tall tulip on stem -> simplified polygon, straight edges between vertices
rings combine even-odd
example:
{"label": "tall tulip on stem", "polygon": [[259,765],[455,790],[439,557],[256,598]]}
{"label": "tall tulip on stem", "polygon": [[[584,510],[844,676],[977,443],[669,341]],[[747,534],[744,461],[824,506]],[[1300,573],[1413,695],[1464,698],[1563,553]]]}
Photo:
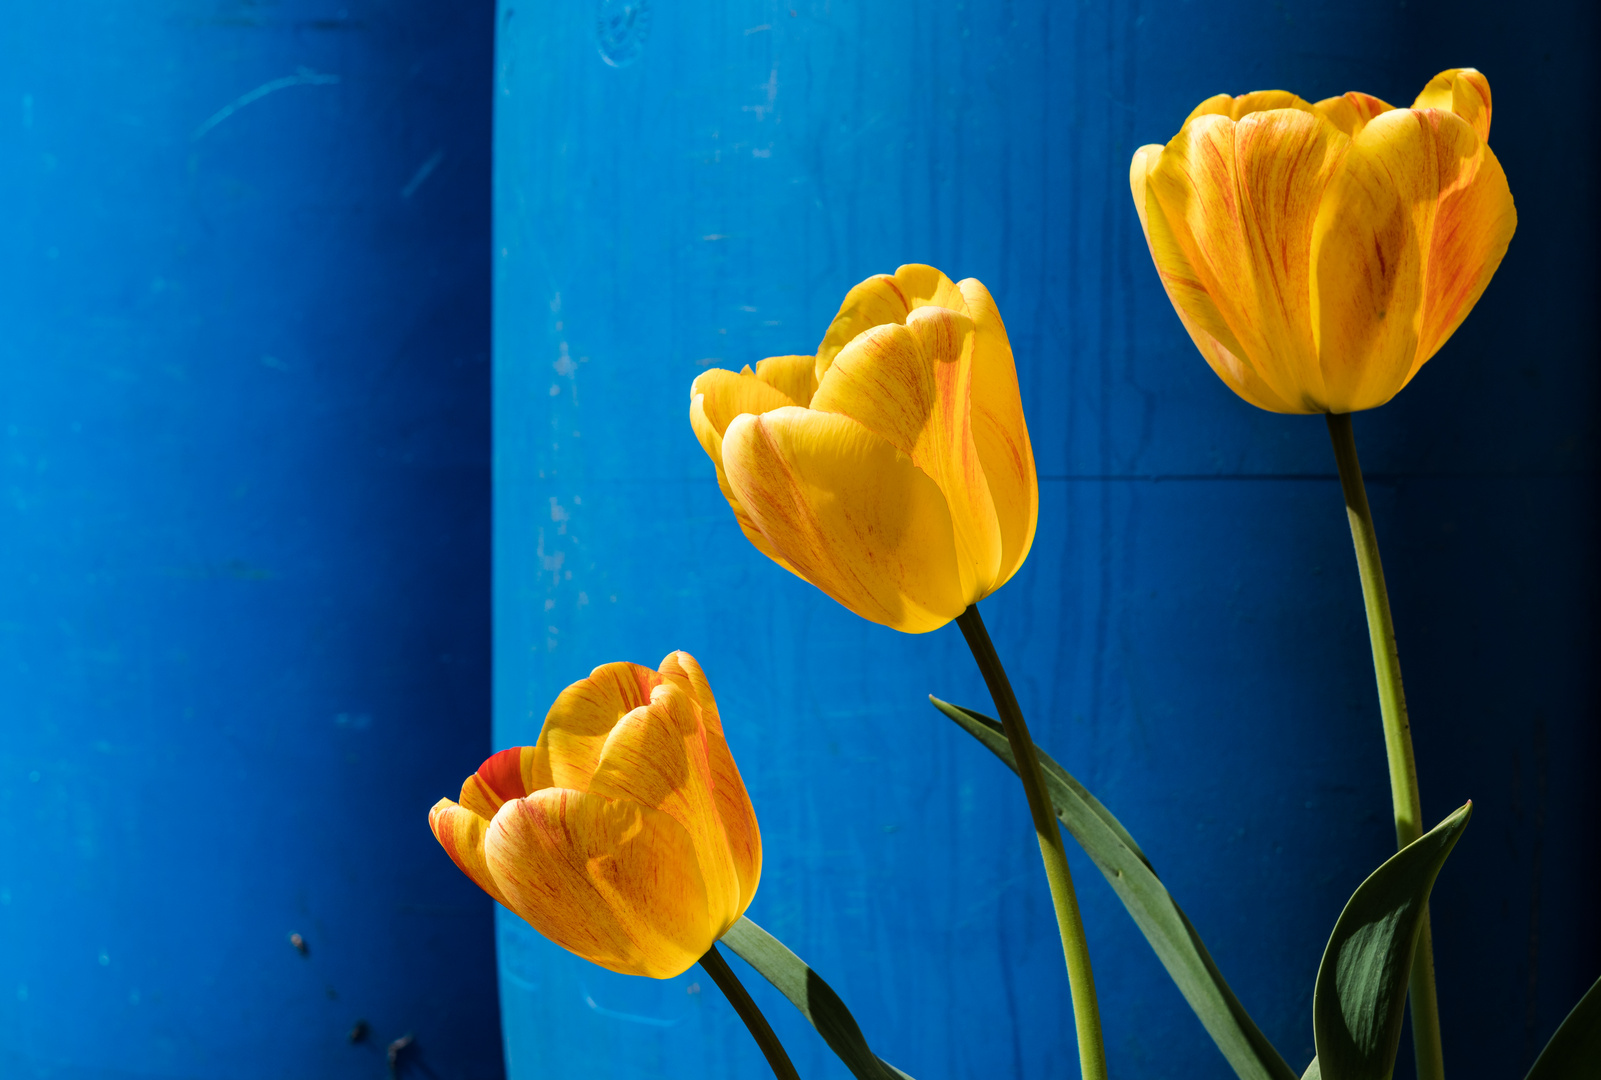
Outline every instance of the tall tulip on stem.
{"label": "tall tulip on stem", "polygon": [[[1271,412],[1327,414],[1361,575],[1388,757],[1398,844],[1404,848],[1422,833],[1420,799],[1393,630],[1377,545],[1353,440],[1349,413],[1383,405],[1407,384],[1464,320],[1494,275],[1516,227],[1516,213],[1504,173],[1488,144],[1492,107],[1489,83],[1479,71],[1465,67],[1437,74],[1406,110],[1357,92],[1312,103],[1281,90],[1216,96],[1198,105],[1172,141],[1138,149],[1129,174],[1136,208],[1164,287],[1186,329],[1213,370],[1243,399]],[[1410,983],[1416,1058],[1420,1080],[1442,1080],[1443,1064],[1428,922],[1425,916]]]}
{"label": "tall tulip on stem", "polygon": [[973,278],[956,283],[931,266],[909,265],[864,281],[849,292],[814,356],[772,357],[740,372],[707,370],[691,386],[691,424],[717,471],[719,485],[745,535],[761,552],[864,618],[906,632],[922,634],[956,620],[968,639],[1006,724],[1037,833],[1067,961],[1083,1077],[1104,1079],[1105,1063],[1089,956],[1061,838],[1024,720],[974,605],[1010,579],[1029,553],[1038,519],[1037,479],[1011,349],[997,307],[985,287]]}

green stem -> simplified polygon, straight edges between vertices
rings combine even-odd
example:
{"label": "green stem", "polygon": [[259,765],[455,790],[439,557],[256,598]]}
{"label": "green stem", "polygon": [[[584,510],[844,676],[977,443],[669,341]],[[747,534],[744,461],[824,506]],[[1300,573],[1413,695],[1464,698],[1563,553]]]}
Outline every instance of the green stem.
{"label": "green stem", "polygon": [[[1403,848],[1422,835],[1422,814],[1417,774],[1390,607],[1372,517],[1366,494],[1349,414],[1327,414],[1326,419],[1338,468],[1359,570],[1368,623],[1387,754],[1398,848]],[[1411,972],[1409,989],[1418,1080],[1444,1080],[1443,1059],[1429,917],[1425,910]]]}
{"label": "green stem", "polygon": [[1069,980],[1083,1080],[1107,1080],[1106,1062],[1094,981],[1086,939],[1059,827],[1045,788],[1041,767],[1019,704],[975,604],[969,607],[956,620],[981,671],[1001,719],[1003,728],[1015,758],[1035,829],[1057,919]]}
{"label": "green stem", "polygon": [[699,962],[723,992],[747,1027],[766,1058],[775,1076],[780,1080],[799,1080],[798,1074],[776,1035],[757,1006],[720,953],[715,942]]}

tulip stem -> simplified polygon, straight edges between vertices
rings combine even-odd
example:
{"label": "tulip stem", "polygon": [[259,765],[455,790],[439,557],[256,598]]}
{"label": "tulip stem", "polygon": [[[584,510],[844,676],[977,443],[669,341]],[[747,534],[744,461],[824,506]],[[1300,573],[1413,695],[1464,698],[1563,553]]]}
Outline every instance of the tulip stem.
{"label": "tulip stem", "polygon": [[698,961],[723,992],[747,1027],[766,1058],[775,1076],[780,1080],[799,1080],[798,1073],[773,1030],[751,997],[714,944]]}
{"label": "tulip stem", "polygon": [[[1390,607],[1374,526],[1356,449],[1351,415],[1326,414],[1356,554],[1369,630],[1387,754],[1398,848],[1404,848],[1422,835],[1422,814],[1418,780]],[[1443,1055],[1428,912],[1425,908],[1411,970],[1409,989],[1418,1080],[1444,1080]]]}
{"label": "tulip stem", "polygon": [[956,620],[987,684],[1015,759],[1029,807],[1051,893],[1067,967],[1083,1080],[1106,1080],[1107,1070],[1094,980],[1083,925],[1058,823],[1045,790],[1043,773],[1027,726],[1008,678],[977,609],[972,604]]}

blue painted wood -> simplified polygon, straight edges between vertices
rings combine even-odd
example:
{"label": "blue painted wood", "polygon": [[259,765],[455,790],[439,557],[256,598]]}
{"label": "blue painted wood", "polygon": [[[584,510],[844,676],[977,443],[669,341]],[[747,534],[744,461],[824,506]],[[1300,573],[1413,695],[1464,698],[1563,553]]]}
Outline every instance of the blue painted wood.
{"label": "blue painted wood", "polygon": [[[117,2],[8,6],[0,39],[0,747],[0,1076],[25,1080],[384,1078],[387,1041],[417,1036],[404,1076],[483,1080],[501,1075],[490,903],[438,852],[424,815],[489,749],[488,197],[492,14],[487,5]],[[358,1018],[371,1025],[365,1044],[346,1042]]]}
{"label": "blue painted wood", "polygon": [[[1126,163],[1137,144],[1168,139],[1194,104],[1212,93],[1285,86],[1312,98],[1360,88],[1404,105],[1442,67],[1479,65],[1495,87],[1495,145],[1521,209],[1512,251],[1477,312],[1397,402],[1355,422],[1392,586],[1427,813],[1437,818],[1472,796],[1476,819],[1434,894],[1447,1063],[1458,1076],[1517,1077],[1601,965],[1595,922],[1596,716],[1596,146],[1572,125],[1595,77],[1593,5],[1553,4],[1539,18],[1492,4],[1042,3],[892,5],[844,0],[554,3],[501,0],[496,81],[496,746],[531,742],[555,693],[599,663],[690,650],[705,663],[763,826],[766,872],[750,914],[807,958],[845,996],[878,1051],[921,1079],[1072,1076],[1075,1060],[1064,978],[1023,798],[1003,768],[924,705],[924,693],[983,706],[983,688],[954,628],[911,638],[862,622],[758,555],[739,534],[687,423],[687,388],[698,371],[813,348],[846,289],[868,274],[923,260],[991,285],[1012,335],[1042,478],[1040,533],[1026,570],[984,607],[1039,741],[1080,776],[1137,835],[1262,1026],[1297,1067],[1309,1059],[1315,965],[1344,898],[1393,848],[1385,765],[1357,576],[1323,421],[1256,412],[1209,374],[1162,295],[1129,200]],[[662,984],[612,975],[565,954],[502,912],[499,943],[509,1066],[513,1077],[755,1077],[764,1069],[731,1011],[698,972]],[[1075,864],[1100,985],[1113,1075],[1223,1077],[1229,1072],[1103,883],[1081,857]],[[845,1075],[776,994],[754,986],[805,1077]]]}

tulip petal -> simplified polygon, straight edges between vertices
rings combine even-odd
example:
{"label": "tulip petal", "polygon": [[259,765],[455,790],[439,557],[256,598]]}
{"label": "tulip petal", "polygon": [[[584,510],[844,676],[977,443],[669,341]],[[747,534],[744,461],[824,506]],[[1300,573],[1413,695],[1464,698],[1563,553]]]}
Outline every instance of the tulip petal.
{"label": "tulip petal", "polygon": [[1435,76],[1418,96],[1412,105],[1413,109],[1440,109],[1452,112],[1459,116],[1475,130],[1481,140],[1487,142],[1491,125],[1492,97],[1487,78],[1475,68],[1447,69]]}
{"label": "tulip petal", "polygon": [[1305,411],[1291,406],[1281,398],[1231,349],[1206,329],[1188,313],[1188,308],[1200,308],[1211,312],[1210,324],[1221,327],[1222,321],[1210,299],[1198,285],[1199,280],[1149,189],[1148,178],[1164,151],[1163,145],[1151,144],[1138,148],[1131,163],[1130,185],[1138,216],[1162,284],[1182,323],[1205,360],[1222,381],[1239,396],[1259,408],[1282,413]]}
{"label": "tulip petal", "polygon": [[627,713],[649,704],[652,691],[664,681],[660,674],[644,666],[626,662],[614,662],[594,668],[588,677],[565,688],[548,711],[537,745],[548,755],[550,779],[538,787],[554,787],[586,792],[613,728]]}
{"label": "tulip petal", "polygon": [[856,336],[838,355],[821,382],[812,407],[820,412],[848,415],[895,447],[935,481],[944,495],[954,526],[964,594],[971,602],[992,590],[1000,566],[1001,542],[994,506],[972,436],[970,395],[975,333],[971,319],[943,307],[918,307],[904,324],[881,325]]}
{"label": "tulip petal", "polygon": [[971,379],[971,425],[979,459],[988,484],[1001,533],[1002,554],[998,569],[982,596],[1007,581],[1025,559],[1032,544],[1038,513],[1037,476],[1018,389],[1015,364],[1002,320],[988,290],[974,278],[955,283],[939,269],[921,264],[906,264],[893,275],[879,275],[858,285],[847,297],[819,348],[817,368],[820,380],[845,344],[876,326],[904,322],[919,307],[944,308],[972,318],[977,331]]}
{"label": "tulip petal", "polygon": [[703,670],[693,656],[681,650],[677,650],[665,657],[657,668],[663,678],[687,693],[700,709],[703,722],[709,732],[721,736],[723,731],[715,698]]}
{"label": "tulip petal", "polygon": [[1186,119],[1186,123],[1202,115],[1221,115],[1237,121],[1253,113],[1277,109],[1290,109],[1310,112],[1314,107],[1294,93],[1277,90],[1251,92],[1237,97],[1224,94],[1215,95],[1198,105]]}
{"label": "tulip petal", "polygon": [[488,864],[508,907],[557,944],[586,959],[619,973],[670,979],[691,967],[714,942],[718,932],[708,913],[705,890],[690,836],[672,816],[628,801],[552,787],[504,805],[490,824],[484,844]]}
{"label": "tulip petal", "polygon": [[649,705],[631,711],[614,726],[590,783],[589,793],[633,802],[662,811],[679,823],[691,838],[705,889],[708,915],[718,937],[743,913],[741,884],[715,798],[713,777],[702,716],[692,697],[670,681],[655,688]]}
{"label": "tulip petal", "polygon": [[731,486],[769,542],[809,581],[861,617],[907,632],[934,630],[959,615],[969,603],[962,589],[951,516],[940,488],[901,451],[848,416],[787,407],[759,416],[738,416],[725,434],[724,459]]}
{"label": "tulip petal", "polygon": [[[1146,233],[1157,269],[1173,304],[1243,364],[1248,362],[1247,345],[1237,335],[1231,323],[1249,324],[1245,313],[1228,306],[1226,288],[1248,275],[1248,262],[1238,236],[1233,121],[1205,114],[1188,122],[1160,153],[1145,156],[1149,167],[1144,177]],[[1209,217],[1220,219],[1211,230],[1225,233],[1219,241],[1205,245]]]}
{"label": "tulip petal", "polygon": [[913,307],[893,275],[879,274],[869,278],[853,287],[847,294],[818,348],[815,364],[815,374],[819,385],[839,351],[859,334],[879,325],[902,322]]}
{"label": "tulip petal", "polygon": [[963,313],[965,298],[960,289],[946,274],[934,267],[924,264],[904,264],[895,271],[894,278],[908,301],[909,309],[926,306],[942,307]]}
{"label": "tulip petal", "polygon": [[485,835],[491,820],[447,799],[440,799],[429,812],[429,825],[438,841],[455,864],[477,885],[502,904],[508,904],[488,867],[484,847]]}
{"label": "tulip petal", "polygon": [[744,413],[759,414],[780,407],[803,404],[748,369],[738,373],[720,369],[710,369],[703,372],[692,382],[691,397],[702,396],[704,416],[714,432],[721,435],[735,416]]}
{"label": "tulip petal", "polygon": [[1156,158],[1145,177],[1147,238],[1170,298],[1191,323],[1261,380],[1285,411],[1322,411],[1323,384],[1313,337],[1310,304],[1310,254],[1312,229],[1323,193],[1350,140],[1308,108],[1253,112],[1238,122],[1207,114],[1189,122]]}
{"label": "tulip petal", "polygon": [[1476,148],[1465,138],[1460,126],[1440,118],[1432,121],[1440,153],[1440,195],[1429,236],[1423,315],[1418,354],[1408,374],[1409,379],[1441,348],[1475,306],[1504,257],[1516,229],[1517,213],[1504,171],[1490,147],[1478,139]]}
{"label": "tulip petal", "polygon": [[1396,110],[1373,119],[1356,138],[1320,214],[1313,241],[1318,285],[1313,304],[1331,411],[1346,412],[1379,406],[1399,391],[1460,324],[1484,290],[1504,254],[1516,225],[1515,209],[1498,161],[1471,126],[1455,113],[1433,110]]}
{"label": "tulip petal", "polygon": [[1219,93],[1208,98],[1195,107],[1186,118],[1186,123],[1200,116],[1207,115],[1219,115],[1231,117],[1234,104],[1234,96],[1226,93]]}
{"label": "tulip petal", "polygon": [[1354,137],[1373,117],[1392,110],[1392,106],[1373,96],[1359,92],[1350,92],[1343,95],[1322,100],[1313,104],[1313,109],[1348,137]]}
{"label": "tulip petal", "polygon": [[1130,170],[1130,187],[1138,218],[1149,242],[1150,225],[1148,218],[1148,174],[1160,158],[1164,148],[1161,144],[1147,144],[1137,149],[1131,161]]}
{"label": "tulip petal", "polygon": [[989,487],[1001,535],[1002,555],[993,589],[1009,580],[1026,558],[1032,546],[1038,519],[1038,486],[1035,463],[1023,410],[1015,361],[999,311],[988,290],[978,280],[969,278],[957,283],[975,327],[971,398],[971,425],[977,452]]}
{"label": "tulip petal", "polygon": [[743,533],[759,551],[791,572],[795,572],[771,546],[754,524],[729,486],[722,460],[723,432],[734,417],[746,412],[759,414],[769,409],[798,404],[771,383],[748,371],[736,374],[722,369],[712,369],[699,375],[692,385],[690,415],[692,429],[715,467],[719,488],[732,510]]}
{"label": "tulip petal", "polygon": [[665,658],[659,668],[663,676],[690,694],[699,705],[706,732],[706,747],[712,773],[714,797],[740,884],[739,912],[743,913],[753,898],[760,880],[762,861],[762,852],[759,828],[749,796],[725,738],[714,697],[704,674],[695,659],[680,650]]}
{"label": "tulip petal", "polygon": [[509,748],[492,755],[463,783],[459,797],[460,805],[488,821],[506,801],[522,797],[543,786],[548,786],[548,770],[542,750],[534,746]]}
{"label": "tulip petal", "polygon": [[765,358],[757,363],[754,374],[756,378],[785,394],[794,405],[807,406],[816,390],[815,355],[792,355]]}
{"label": "tulip petal", "polygon": [[894,275],[875,275],[855,286],[848,292],[818,349],[816,361],[816,377],[819,384],[838,352],[856,336],[876,326],[904,322],[910,312],[920,306],[938,306],[965,313],[965,302],[959,289],[944,273],[933,267],[922,264],[907,264],[898,268]]}

